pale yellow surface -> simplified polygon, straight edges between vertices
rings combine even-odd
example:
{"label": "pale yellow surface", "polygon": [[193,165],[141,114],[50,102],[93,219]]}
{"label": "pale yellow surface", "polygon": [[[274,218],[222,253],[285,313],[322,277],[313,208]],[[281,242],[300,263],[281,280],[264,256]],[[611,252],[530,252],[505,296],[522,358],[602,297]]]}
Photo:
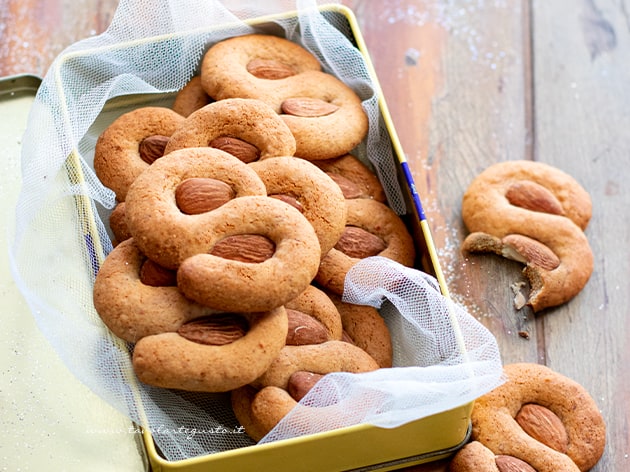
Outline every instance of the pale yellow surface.
{"label": "pale yellow surface", "polygon": [[9,95],[0,97],[0,140],[2,147],[0,158],[0,245],[2,249],[0,256],[0,359],[0,471],[143,471],[148,469],[142,446],[142,439],[130,421],[77,380],[65,366],[39,330],[24,299],[13,282],[9,268],[7,235],[6,229],[14,217],[14,207],[20,187],[20,169],[19,156],[20,142],[32,98],[28,96],[16,97]]}

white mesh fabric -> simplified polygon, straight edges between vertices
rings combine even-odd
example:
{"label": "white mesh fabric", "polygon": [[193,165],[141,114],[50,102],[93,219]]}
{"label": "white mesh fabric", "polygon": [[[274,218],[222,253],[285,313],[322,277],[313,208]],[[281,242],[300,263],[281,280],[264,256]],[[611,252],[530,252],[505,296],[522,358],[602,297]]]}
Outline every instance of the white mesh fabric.
{"label": "white mesh fabric", "polygon": [[335,428],[340,425],[366,423],[382,427],[394,427],[463,405],[486,393],[501,383],[501,365],[498,347],[492,334],[463,308],[441,294],[437,282],[427,274],[401,265],[389,259],[377,256],[362,260],[350,270],[346,277],[343,298],[345,302],[370,306],[379,309],[387,324],[393,339],[394,368],[359,374],[335,373],[325,376],[277,426],[260,442],[270,442],[281,438],[313,433]]}
{"label": "white mesh fabric", "polygon": [[[372,163],[383,182],[393,209],[404,214],[404,202],[396,179],[391,147],[378,110],[378,94],[361,57],[342,32],[348,29],[342,18],[319,13],[314,0],[303,0],[260,6],[260,2],[242,2],[232,12],[215,0],[121,0],[110,27],[103,34],[73,44],[56,59],[43,81],[32,108],[23,141],[22,158],[22,189],[16,209],[15,227],[10,228],[12,273],[43,333],[73,374],[98,394],[142,427],[150,429],[156,444],[166,459],[174,461],[251,444],[231,413],[228,395],[189,394],[149,387],[138,382],[131,367],[130,346],[110,334],[95,311],[92,300],[92,287],[99,265],[112,248],[105,221],[115,202],[114,193],[101,184],[92,170],[94,144],[100,131],[112,118],[104,108],[113,98],[151,96],[157,105],[183,86],[198,70],[202,55],[209,45],[227,37],[260,30],[243,23],[243,19],[297,8],[299,16],[279,19],[265,26],[264,31],[283,35],[300,42],[320,58],[326,69],[352,85],[362,98],[370,120],[370,132],[365,144],[357,150],[358,156]],[[410,366],[423,366],[415,377],[394,369],[387,373],[388,381],[422,382],[426,375],[441,375],[444,391],[469,389],[470,395],[457,395],[457,401],[473,398],[479,369],[468,364],[477,348],[472,341],[468,359],[452,355],[466,374],[449,376],[455,365],[440,374],[431,364],[440,356],[424,359],[424,342],[429,339],[438,344],[442,335],[453,338],[446,325],[439,325],[435,334],[421,330],[397,342],[397,361]],[[378,420],[387,424],[414,419],[422,412],[404,397],[399,405],[390,404],[392,414]],[[343,399],[351,404],[370,382],[368,375],[359,384],[344,379],[353,394]],[[388,307],[381,308],[392,326],[400,322]],[[377,417],[366,414],[347,418],[346,424]],[[487,333],[466,331],[467,320],[462,316],[464,338]],[[288,430],[284,438],[295,434]]]}

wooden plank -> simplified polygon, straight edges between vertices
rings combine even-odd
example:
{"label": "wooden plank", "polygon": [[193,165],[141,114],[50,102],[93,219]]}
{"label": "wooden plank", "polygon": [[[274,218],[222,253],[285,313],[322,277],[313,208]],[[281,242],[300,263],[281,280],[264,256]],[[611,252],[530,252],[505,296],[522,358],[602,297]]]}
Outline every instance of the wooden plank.
{"label": "wooden plank", "polygon": [[118,1],[82,0],[79,5],[71,2],[35,0],[3,0],[0,4],[0,63],[0,76],[7,76],[19,74],[32,74],[43,77],[57,55],[74,42],[101,33],[110,23]]}
{"label": "wooden plank", "polygon": [[625,188],[630,151],[630,95],[627,90],[630,79],[630,44],[628,3],[609,0],[585,0],[577,2],[566,1],[538,2],[534,10],[535,132],[535,151],[537,159],[555,165],[573,175],[590,193],[593,200],[593,217],[586,231],[595,256],[595,269],[590,281],[580,294],[566,306],[545,315],[543,320],[548,365],[580,382],[597,401],[608,423],[608,444],[603,458],[593,471],[627,470],[630,437],[627,430],[630,384],[625,369],[626,360],[630,355],[628,326],[629,300],[627,278],[630,268],[630,225],[625,217],[630,199]]}
{"label": "wooden plank", "polygon": [[[536,323],[531,311],[516,312],[510,284],[522,280],[521,265],[493,256],[463,256],[459,249],[466,232],[461,220],[461,199],[467,186],[480,171],[496,161],[528,158],[530,153],[530,80],[528,7],[526,3],[511,2],[487,4],[478,2],[400,1],[350,1],[358,18],[397,131],[423,201],[453,298],[460,302],[496,336],[504,362],[539,360]],[[415,471],[446,471],[448,460],[407,469]],[[529,340],[519,336],[518,331],[528,331]]]}
{"label": "wooden plank", "polygon": [[[466,258],[460,252],[460,244],[467,231],[462,227],[460,208],[462,195],[473,178],[488,165],[501,160],[528,158],[529,148],[529,67],[527,7],[512,2],[488,4],[459,1],[455,2],[419,1],[412,2],[354,1],[350,5],[356,13],[396,128],[414,175],[432,230],[453,297],[496,334],[505,362],[539,360],[534,317],[527,309],[515,312],[511,284],[523,279],[520,265],[492,256],[473,256]],[[529,341],[518,335],[519,331],[528,333]]]}

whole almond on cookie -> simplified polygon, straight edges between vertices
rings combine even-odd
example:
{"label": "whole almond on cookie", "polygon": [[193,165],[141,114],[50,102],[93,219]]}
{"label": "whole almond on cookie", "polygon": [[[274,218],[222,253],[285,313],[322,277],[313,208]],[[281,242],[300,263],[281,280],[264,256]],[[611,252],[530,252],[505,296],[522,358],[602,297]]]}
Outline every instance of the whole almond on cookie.
{"label": "whole almond on cookie", "polygon": [[341,189],[345,199],[361,198],[363,194],[360,187],[349,179],[341,175],[333,173],[328,173],[329,176]]}
{"label": "whole almond on cookie", "polygon": [[262,235],[250,234],[241,234],[227,237],[217,243],[210,252],[213,255],[227,259],[243,262],[252,263],[260,263],[272,257],[275,251],[275,244],[269,239]]}
{"label": "whole almond on cookie", "polygon": [[289,326],[287,336],[286,345],[297,345],[318,344],[328,340],[328,333],[325,326],[320,322],[307,314],[298,310],[286,309],[287,313]]}
{"label": "whole almond on cookie", "polygon": [[226,314],[218,314],[201,317],[188,322],[182,325],[177,331],[179,335],[189,340],[200,344],[220,346],[231,343],[245,336],[248,329],[248,325],[246,320],[238,315]]}
{"label": "whole almond on cookie", "polygon": [[214,210],[233,198],[235,193],[231,186],[224,182],[216,179],[208,178],[196,178],[187,179],[180,183],[176,188],[175,197],[178,208],[185,214],[194,215]]}
{"label": "whole almond on cookie", "polygon": [[543,186],[531,181],[524,180],[513,183],[507,190],[506,197],[511,204],[525,209],[559,215],[563,215],[564,211],[562,205],[553,193]]}
{"label": "whole almond on cookie", "polygon": [[512,456],[506,455],[498,455],[495,459],[495,463],[499,471],[500,472],[537,472],[534,468],[522,460]]}
{"label": "whole almond on cookie", "polygon": [[241,139],[227,136],[221,136],[210,141],[209,146],[213,148],[219,149],[236,157],[241,161],[245,163],[250,163],[256,161],[260,158],[260,152],[257,147]]}
{"label": "whole almond on cookie", "polygon": [[143,161],[151,165],[156,160],[163,157],[165,148],[170,138],[168,136],[158,135],[152,135],[154,136],[149,136],[142,140],[139,145],[139,154]]}
{"label": "whole almond on cookie", "polygon": [[294,400],[299,401],[303,398],[324,375],[306,371],[295,371],[289,378],[287,390]]}
{"label": "whole almond on cookie", "polygon": [[504,237],[502,240],[503,247],[500,253],[505,257],[542,268],[546,270],[552,270],[558,267],[560,263],[560,259],[545,245],[533,239],[523,235],[513,234]]}
{"label": "whole almond on cookie", "polygon": [[140,269],[140,281],[145,285],[156,287],[176,286],[176,272],[172,270],[163,267],[148,258],[142,265]]}
{"label": "whole almond on cookie", "polygon": [[340,109],[338,106],[320,99],[305,97],[300,97],[298,98],[290,98],[282,102],[281,107],[282,112],[289,115],[304,117],[319,117],[329,115]]}
{"label": "whole almond on cookie", "polygon": [[565,453],[569,446],[569,441],[567,432],[560,418],[548,408],[537,404],[527,404],[522,406],[515,419],[527,434],[557,451]]}
{"label": "whole almond on cookie", "polygon": [[353,226],[347,226],[344,231],[341,237],[335,246],[335,248],[350,257],[362,259],[368,257],[377,255],[387,247],[384,241],[379,237],[361,228]]}
{"label": "whole almond on cookie", "polygon": [[249,73],[260,79],[275,80],[286,78],[296,74],[295,70],[290,66],[279,61],[268,59],[257,58],[252,60],[247,64],[246,68]]}

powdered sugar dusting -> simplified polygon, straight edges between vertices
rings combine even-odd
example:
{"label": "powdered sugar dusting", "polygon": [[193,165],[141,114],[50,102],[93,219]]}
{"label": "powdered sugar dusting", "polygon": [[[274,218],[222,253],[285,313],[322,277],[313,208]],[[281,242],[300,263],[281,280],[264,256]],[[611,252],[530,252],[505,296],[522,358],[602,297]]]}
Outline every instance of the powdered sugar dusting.
{"label": "powdered sugar dusting", "polygon": [[470,53],[471,61],[495,69],[509,57],[509,53],[501,48],[500,44],[489,37],[484,28],[488,16],[504,14],[506,9],[511,9],[516,17],[520,16],[520,3],[501,0],[427,0],[418,1],[395,0],[386,2],[381,14],[381,21],[391,25],[401,23],[421,27],[431,23],[439,26],[448,33],[451,39],[465,42]]}
{"label": "powdered sugar dusting", "polygon": [[101,6],[92,0],[77,0],[70,9],[61,3],[33,2],[0,2],[0,75],[5,76],[28,73],[43,76],[54,59],[69,45],[84,38],[100,33],[108,24],[97,24],[98,19],[109,18],[113,13],[105,12],[86,14],[86,12],[93,12]]}

